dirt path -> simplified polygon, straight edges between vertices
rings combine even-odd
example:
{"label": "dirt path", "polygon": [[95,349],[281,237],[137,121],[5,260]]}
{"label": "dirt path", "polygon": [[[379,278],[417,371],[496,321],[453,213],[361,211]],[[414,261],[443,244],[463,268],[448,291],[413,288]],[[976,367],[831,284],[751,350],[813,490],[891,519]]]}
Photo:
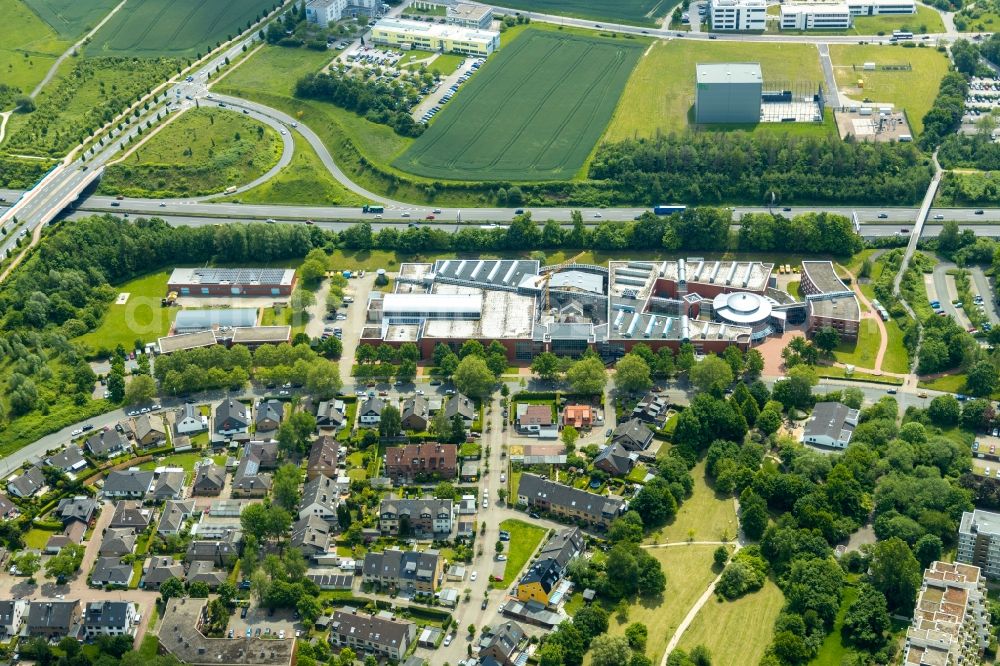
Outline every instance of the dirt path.
{"label": "dirt path", "polygon": [[865,305],[868,311],[861,314],[861,319],[862,323],[866,318],[872,319],[877,325],[880,335],[880,342],[873,369],[882,372],[882,364],[885,353],[887,349],[888,339],[887,330],[880,316],[867,298],[862,292],[854,275],[848,272],[851,279],[851,283],[852,289],[861,303]]}
{"label": "dirt path", "polygon": [[29,95],[33,98],[41,91],[44,86],[48,84],[55,75],[62,63],[69,57],[78,51],[102,27],[126,4],[127,0],[123,0],[114,8],[89,32],[57,58],[42,80],[32,91]]}
{"label": "dirt path", "polygon": [[13,111],[9,111],[0,113],[0,143],[1,145],[5,137],[5,131],[7,123]]}

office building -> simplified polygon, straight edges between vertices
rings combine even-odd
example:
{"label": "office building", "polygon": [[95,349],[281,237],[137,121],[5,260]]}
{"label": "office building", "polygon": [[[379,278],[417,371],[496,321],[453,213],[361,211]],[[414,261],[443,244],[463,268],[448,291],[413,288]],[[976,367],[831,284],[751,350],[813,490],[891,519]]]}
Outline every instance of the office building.
{"label": "office building", "polygon": [[766,26],[766,12],[767,6],[765,0],[712,0],[710,7],[710,21],[711,29],[715,31],[764,31]]}
{"label": "office building", "polygon": [[379,21],[372,29],[371,35],[374,43],[404,50],[412,49],[486,57],[500,47],[500,32],[467,28],[454,25],[432,23],[400,19],[385,18]]}
{"label": "office building", "polygon": [[780,9],[780,25],[782,30],[842,30],[850,28],[853,22],[853,15],[847,4],[815,3],[813,4],[781,4]]}

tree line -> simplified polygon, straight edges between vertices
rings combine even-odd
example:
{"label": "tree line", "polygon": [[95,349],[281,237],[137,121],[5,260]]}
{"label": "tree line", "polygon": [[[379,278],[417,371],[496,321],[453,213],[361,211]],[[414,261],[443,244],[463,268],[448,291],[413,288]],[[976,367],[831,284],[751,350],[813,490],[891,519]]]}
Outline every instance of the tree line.
{"label": "tree line", "polygon": [[842,141],[836,137],[793,136],[736,132],[731,133],[685,133],[605,144],[599,147],[589,170],[590,178],[605,181],[613,187],[616,202],[643,202],[647,204],[694,201],[709,203],[736,202],[761,203],[773,200],[780,202],[910,204],[921,200],[932,174],[926,159],[913,144]]}
{"label": "tree line", "polygon": [[932,107],[923,118],[924,130],[919,140],[919,145],[926,150],[932,150],[943,142],[946,137],[955,133],[959,128],[964,110],[966,96],[968,92],[968,80],[965,74],[953,71],[948,73],[943,77],[939,87],[939,91]]}
{"label": "tree line", "polygon": [[398,85],[368,80],[349,74],[310,73],[297,81],[294,93],[296,97],[321,100],[358,114],[373,122],[390,126],[400,135],[411,137],[421,136],[426,126],[414,121],[410,113],[405,90]]}

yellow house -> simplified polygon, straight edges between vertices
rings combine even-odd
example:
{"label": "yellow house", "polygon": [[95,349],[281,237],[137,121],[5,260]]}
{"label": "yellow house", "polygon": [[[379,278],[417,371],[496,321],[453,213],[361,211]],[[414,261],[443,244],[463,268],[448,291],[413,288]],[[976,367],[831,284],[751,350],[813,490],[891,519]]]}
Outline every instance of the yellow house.
{"label": "yellow house", "polygon": [[482,57],[486,57],[499,48],[499,32],[469,28],[453,25],[423,22],[401,19],[386,18],[378,21],[372,29],[372,39],[374,43],[404,50],[413,49],[440,52],[449,52]]}
{"label": "yellow house", "polygon": [[517,585],[517,599],[523,602],[535,601],[548,605],[551,593],[560,579],[560,566],[554,558],[547,558],[534,563]]}

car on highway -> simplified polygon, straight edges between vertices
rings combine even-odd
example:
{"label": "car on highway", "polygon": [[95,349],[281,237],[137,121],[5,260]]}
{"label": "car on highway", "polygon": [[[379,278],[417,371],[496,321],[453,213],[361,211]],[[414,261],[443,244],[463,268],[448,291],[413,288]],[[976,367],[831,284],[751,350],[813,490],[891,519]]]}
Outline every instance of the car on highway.
{"label": "car on highway", "polygon": [[401,213],[401,217],[408,218],[412,215],[408,212],[405,212],[405,211]]}
{"label": "car on highway", "polygon": [[886,213],[882,212],[883,213],[879,213],[877,216],[878,219],[887,219],[888,217],[888,215]]}
{"label": "car on highway", "polygon": [[937,214],[933,216],[934,221],[935,220],[942,220],[944,219],[944,215],[940,214]]}
{"label": "car on highway", "polygon": [[425,217],[425,220],[436,220],[435,215],[431,214],[430,214]]}
{"label": "car on highway", "polygon": [[442,212],[443,211],[439,208],[435,208],[432,212],[435,214],[441,214]]}
{"label": "car on highway", "polygon": [[978,209],[974,211],[974,214],[978,215],[982,215],[984,214],[984,210],[980,209]]}

